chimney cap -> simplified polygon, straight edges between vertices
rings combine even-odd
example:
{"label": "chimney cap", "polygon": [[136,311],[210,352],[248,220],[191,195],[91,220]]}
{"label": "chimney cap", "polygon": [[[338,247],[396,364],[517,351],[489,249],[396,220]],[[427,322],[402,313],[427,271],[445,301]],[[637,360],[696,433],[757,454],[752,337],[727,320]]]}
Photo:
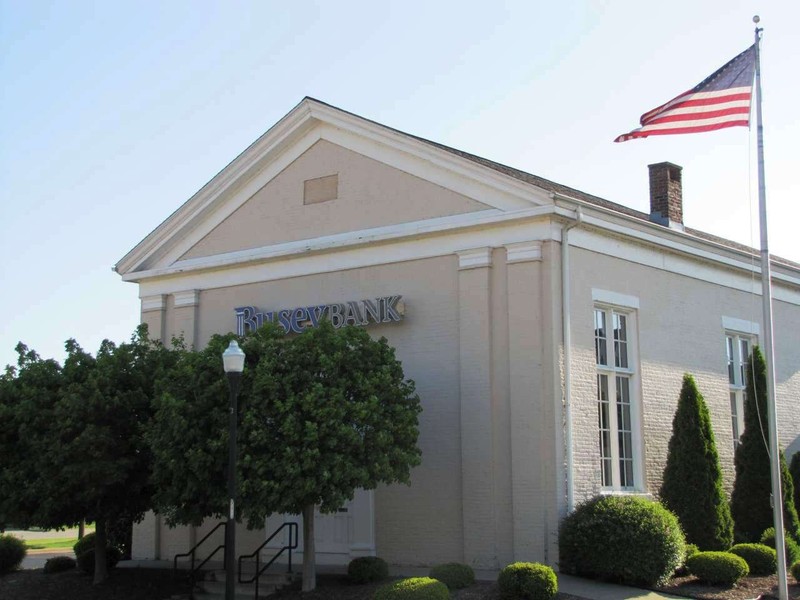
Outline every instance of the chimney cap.
{"label": "chimney cap", "polygon": [[668,167],[675,168],[682,171],[683,167],[674,163],[667,161],[655,163],[648,165],[648,169],[661,168]]}

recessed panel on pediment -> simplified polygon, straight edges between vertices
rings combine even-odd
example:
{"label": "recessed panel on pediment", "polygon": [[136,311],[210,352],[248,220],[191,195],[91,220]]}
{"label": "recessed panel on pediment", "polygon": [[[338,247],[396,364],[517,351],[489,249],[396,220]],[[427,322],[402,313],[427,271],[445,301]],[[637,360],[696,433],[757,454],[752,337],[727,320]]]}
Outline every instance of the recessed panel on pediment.
{"label": "recessed panel on pediment", "polygon": [[181,259],[195,258],[372,228],[485,210],[491,207],[413,175],[324,140],[320,139],[188,251]]}

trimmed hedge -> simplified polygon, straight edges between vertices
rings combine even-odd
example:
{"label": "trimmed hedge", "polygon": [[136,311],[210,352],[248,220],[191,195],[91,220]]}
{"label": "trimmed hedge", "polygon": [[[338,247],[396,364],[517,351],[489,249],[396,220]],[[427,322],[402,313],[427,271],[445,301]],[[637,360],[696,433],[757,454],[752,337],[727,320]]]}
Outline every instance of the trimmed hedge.
{"label": "trimmed hedge", "polygon": [[557,578],[554,571],[548,566],[537,563],[516,562],[507,566],[499,573],[498,582],[501,598],[509,600],[551,600],[558,592]]}
{"label": "trimmed hedge", "polygon": [[432,568],[430,572],[430,577],[438,580],[445,584],[450,590],[454,590],[464,588],[472,585],[475,581],[475,576],[474,571],[469,565],[458,563],[448,563],[437,565]]}
{"label": "trimmed hedge", "polygon": [[63,555],[65,556],[58,556],[47,559],[43,571],[46,574],[50,574],[57,573],[74,569],[78,565],[75,559],[69,556]]}
{"label": "trimmed hedge", "polygon": [[[800,545],[794,540],[792,536],[785,532],[784,536],[785,554],[786,562],[789,566],[800,560]],[[776,548],[775,537],[775,530],[773,526],[764,531],[760,539],[760,543],[774,549]]]}
{"label": "trimmed hedge", "polygon": [[24,541],[9,534],[5,535],[0,535],[0,574],[12,571],[18,568],[27,553],[27,547]]}
{"label": "trimmed hedge", "polygon": [[561,522],[559,544],[559,569],[563,573],[610,580],[635,585],[654,585],[667,581],[681,564],[686,554],[685,538],[676,517],[659,503],[636,496],[599,496],[581,504]]}
{"label": "trimmed hedge", "polygon": [[741,579],[749,574],[749,569],[746,561],[737,555],[726,552],[710,551],[706,552],[699,552],[686,561],[690,572],[702,581],[714,585],[720,585],[731,586]]}
{"label": "trimmed hedge", "polygon": [[777,554],[775,549],[763,544],[737,544],[729,549],[729,552],[741,557],[747,562],[750,575],[757,576],[764,576],[776,573],[777,569]]}
{"label": "trimmed hedge", "polygon": [[388,563],[379,557],[367,556],[357,558],[350,561],[348,565],[348,577],[351,582],[357,584],[362,584],[379,581],[388,577]]}
{"label": "trimmed hedge", "polygon": [[450,600],[450,594],[446,585],[440,581],[429,577],[415,577],[401,580],[379,587],[374,594],[374,600]]}

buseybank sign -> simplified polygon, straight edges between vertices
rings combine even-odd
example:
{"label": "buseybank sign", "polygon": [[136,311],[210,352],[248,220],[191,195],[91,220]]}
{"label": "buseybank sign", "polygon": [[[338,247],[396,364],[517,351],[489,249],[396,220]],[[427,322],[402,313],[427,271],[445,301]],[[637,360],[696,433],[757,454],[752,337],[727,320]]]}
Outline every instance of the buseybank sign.
{"label": "buseybank sign", "polygon": [[252,306],[235,307],[237,334],[241,336],[248,331],[259,328],[266,322],[277,323],[286,332],[300,333],[307,328],[317,326],[321,319],[328,318],[335,328],[350,325],[366,326],[372,323],[388,323],[402,321],[405,310],[401,295],[395,295],[371,299],[284,309],[273,311],[262,311]]}

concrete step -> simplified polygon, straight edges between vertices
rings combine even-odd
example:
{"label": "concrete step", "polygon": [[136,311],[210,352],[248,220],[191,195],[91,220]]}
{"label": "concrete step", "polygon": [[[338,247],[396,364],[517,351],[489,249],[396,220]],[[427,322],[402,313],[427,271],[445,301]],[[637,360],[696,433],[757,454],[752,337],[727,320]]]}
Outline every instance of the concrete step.
{"label": "concrete step", "polygon": [[[272,571],[271,570],[262,574],[259,578],[260,586],[267,585],[283,586],[292,582],[294,578],[294,574],[283,571]],[[204,571],[203,581],[225,582],[226,578],[226,571],[221,569]],[[254,574],[254,570],[243,569],[242,574],[242,579],[250,579]]]}
{"label": "concrete step", "polygon": [[[195,594],[195,598],[225,598],[226,586],[224,581],[204,581],[197,584],[199,590]],[[254,584],[237,584],[235,587],[235,600],[255,600],[255,588]],[[259,598],[265,598],[276,591],[277,586],[269,584],[260,584],[259,589]]]}

